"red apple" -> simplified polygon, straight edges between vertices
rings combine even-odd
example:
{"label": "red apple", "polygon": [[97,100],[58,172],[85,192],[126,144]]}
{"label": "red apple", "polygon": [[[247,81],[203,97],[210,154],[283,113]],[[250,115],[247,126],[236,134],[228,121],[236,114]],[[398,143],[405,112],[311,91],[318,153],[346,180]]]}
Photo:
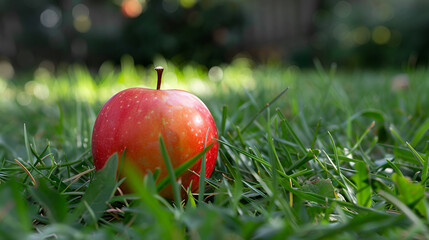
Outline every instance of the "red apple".
{"label": "red apple", "polygon": [[[125,148],[126,148],[123,164],[137,167],[142,174],[146,174],[148,169],[153,173],[156,168],[160,169],[159,179],[163,179],[168,173],[160,151],[159,135],[163,137],[169,157],[174,168],[179,166],[202,151],[205,145],[214,144],[205,155],[205,176],[209,178],[214,168],[218,152],[218,142],[215,140],[218,136],[214,120],[209,110],[201,100],[191,93],[181,90],[160,90],[162,67],[157,67],[158,77],[157,89],[137,88],[126,89],[113,96],[102,108],[97,116],[93,130],[92,141],[92,148],[93,160],[96,170],[102,169],[110,156],[116,153],[121,157]],[[192,192],[198,192],[199,178],[193,171],[199,174],[201,166],[201,158],[190,169],[177,178],[181,180],[182,185],[187,189],[192,180]],[[172,189],[160,192],[164,197],[172,199]],[[207,133],[207,142],[205,142]]]}

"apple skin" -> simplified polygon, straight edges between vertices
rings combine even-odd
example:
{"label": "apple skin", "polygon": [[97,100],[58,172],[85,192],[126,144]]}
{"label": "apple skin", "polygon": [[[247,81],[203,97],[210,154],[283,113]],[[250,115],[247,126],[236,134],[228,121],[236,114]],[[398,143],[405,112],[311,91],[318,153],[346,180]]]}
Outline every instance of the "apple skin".
{"label": "apple skin", "polygon": [[[214,144],[205,155],[205,176],[210,177],[215,165],[218,153],[217,130],[213,117],[203,102],[191,93],[180,90],[159,90],[143,88],[131,88],[122,91],[113,96],[102,108],[97,116],[93,130],[92,141],[92,148],[93,160],[96,170],[102,169],[109,157],[115,153],[121,156],[126,148],[123,164],[137,168],[142,174],[146,174],[149,169],[153,173],[157,167],[161,170],[158,180],[163,179],[168,173],[160,151],[159,138],[161,134],[174,169],[202,151],[205,145]],[[201,166],[200,158],[190,169],[178,177],[186,190],[192,181],[191,192],[198,192],[199,177],[190,171],[194,171],[199,174]],[[170,186],[159,194],[169,199],[174,198]],[[207,133],[207,142],[205,143]]]}

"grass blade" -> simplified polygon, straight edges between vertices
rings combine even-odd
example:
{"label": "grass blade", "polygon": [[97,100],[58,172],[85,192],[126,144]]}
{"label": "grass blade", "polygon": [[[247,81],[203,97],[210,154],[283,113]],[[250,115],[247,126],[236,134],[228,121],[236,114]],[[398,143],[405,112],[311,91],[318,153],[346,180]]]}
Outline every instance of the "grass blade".
{"label": "grass blade", "polygon": [[280,124],[281,124],[282,131],[285,135],[286,132],[289,132],[292,136],[292,137],[296,144],[297,143],[300,148],[301,152],[304,154],[308,153],[307,152],[306,148],[292,127],[287,119],[279,109],[277,109],[277,114],[281,120]]}
{"label": "grass blade", "polygon": [[411,142],[412,147],[413,146],[416,146],[423,138],[425,134],[429,129],[429,119],[427,119],[415,132],[415,134]]}
{"label": "grass blade", "polygon": [[382,190],[381,189],[378,193],[378,194],[390,202],[403,212],[405,216],[412,221],[417,230],[418,231],[423,233],[425,237],[425,239],[429,239],[429,230],[427,227],[420,219],[407,205],[402,202],[397,198],[389,193]]}
{"label": "grass blade", "polygon": [[160,150],[170,178],[170,182],[172,186],[174,198],[176,205],[181,209],[182,209],[180,192],[180,188],[179,185],[176,180],[176,175],[175,173],[166,148],[165,144],[161,135],[160,136],[159,138]]}
{"label": "grass blade", "polygon": [[[213,143],[211,143],[204,149],[199,153],[184,163],[179,166],[175,169],[174,170],[175,175],[178,176],[179,176],[186,171],[193,165],[201,158],[202,158],[205,153],[213,146]],[[158,192],[162,191],[165,187],[167,187],[170,181],[170,175],[165,176],[162,180],[161,179],[157,185],[157,190]]]}
{"label": "grass blade", "polygon": [[276,102],[288,89],[288,87],[281,92],[272,100],[268,103],[261,109],[260,110],[245,126],[241,131],[241,133],[245,132],[250,126],[265,110]]}
{"label": "grass blade", "polygon": [[154,218],[156,224],[153,224],[152,228],[158,229],[159,239],[171,239],[174,232],[173,220],[171,214],[166,209],[162,207],[159,200],[147,187],[142,181],[142,177],[140,172],[131,166],[127,166],[123,169],[127,176],[127,181],[131,186],[133,190],[137,193],[140,198],[141,209],[145,212],[149,212],[150,216]]}
{"label": "grass blade", "polygon": [[356,184],[357,188],[356,194],[357,202],[360,205],[366,207],[371,207],[371,203],[372,189],[369,182],[369,174],[366,163],[361,162],[360,163],[356,163],[355,168],[358,172],[352,177]]}
{"label": "grass blade", "polygon": [[29,139],[28,140],[28,135],[26,125],[24,122],[24,138],[26,151],[27,155],[27,159],[30,164],[32,161],[30,146]]}
{"label": "grass blade", "polygon": [[397,131],[392,124],[389,128],[389,129],[395,138],[400,142],[402,146],[405,146],[405,141],[403,141],[401,137]]}
{"label": "grass blade", "polygon": [[391,166],[394,171],[395,172],[399,175],[403,177],[403,175],[401,171],[397,165],[391,161],[386,159],[387,162],[389,166]]}
{"label": "grass blade", "polygon": [[[77,218],[81,216],[85,221],[85,223],[90,224],[95,223],[102,215],[107,207],[107,203],[113,196],[115,190],[117,186],[116,176],[118,164],[118,158],[117,154],[113,154],[107,161],[104,167],[100,170],[95,173],[94,178],[90,183],[83,196],[82,195],[82,200],[72,213],[68,217],[68,222],[75,222]],[[88,211],[89,209],[93,212]],[[85,203],[88,205],[87,207]]]}
{"label": "grass blade", "polygon": [[47,211],[47,215],[51,222],[61,223],[66,220],[68,208],[66,200],[64,196],[62,195],[51,186],[49,186],[47,181],[43,179],[39,179],[39,184],[37,188],[29,188],[32,195],[43,207]]}
{"label": "grass blade", "polygon": [[[268,117],[267,128],[268,140],[268,144],[271,150],[270,153],[273,154],[273,157],[269,158],[274,160],[276,160],[271,162],[271,163],[273,170],[277,170],[282,172],[285,174],[284,168],[280,161],[278,154],[275,147],[270,124],[270,111],[268,108],[268,114],[267,119]],[[274,172],[273,175],[274,177]]]}
{"label": "grass blade", "polygon": [[316,129],[314,133],[314,134],[310,147],[310,149],[314,149],[315,144],[317,140],[318,132],[321,124],[321,120],[319,119],[318,123],[317,121]]}
{"label": "grass blade", "polygon": [[[422,166],[422,167],[424,166],[426,161],[425,161],[419,153],[407,142],[406,143],[407,147],[411,150],[413,154],[421,164]],[[427,167],[426,165],[426,169],[422,168],[424,169],[422,171],[422,173],[426,171],[425,176],[427,176]],[[427,163],[426,164],[427,165]]]}
{"label": "grass blade", "polygon": [[428,175],[429,159],[429,152],[426,152],[426,153],[423,163],[422,172],[422,176],[421,180],[422,179],[421,183],[424,185],[426,184],[426,180],[428,179]]}
{"label": "grass blade", "polygon": [[371,124],[360,137],[353,147],[351,148],[350,152],[353,153],[360,145],[365,136],[368,134],[375,125],[375,124],[374,120]]}
{"label": "grass blade", "polygon": [[[344,176],[341,171],[340,160],[338,155],[338,151],[334,140],[330,132],[328,130],[328,134],[330,137],[332,146],[334,153],[335,164],[333,164],[335,170],[338,175],[344,183],[347,188],[348,193],[349,191],[350,196],[352,196],[353,190],[349,187],[352,186],[355,190],[356,188],[356,187],[348,178]],[[329,161],[330,159],[330,157],[324,152],[328,159]]]}
{"label": "grass blade", "polygon": [[[203,155],[201,159],[201,166],[199,180],[199,189],[198,202],[201,203],[204,201],[205,185],[205,163],[206,165],[205,157],[205,153],[203,153]],[[206,148],[206,144],[210,128],[210,126],[207,130],[204,143],[204,148]]]}
{"label": "grass blade", "polygon": [[[32,218],[30,208],[25,198],[24,192],[24,188],[17,182],[15,177],[11,177],[13,178],[7,183],[1,184],[0,191],[3,201],[7,200],[6,193],[7,195],[8,187],[11,193],[17,214],[18,222],[14,221],[14,225],[19,227],[26,232],[32,230]],[[5,206],[0,203],[0,208],[3,212],[5,210]],[[4,219],[1,219],[0,222],[4,224]]]}
{"label": "grass blade", "polygon": [[227,117],[228,107],[227,105],[224,105],[222,109],[222,114],[221,129],[221,135],[223,136],[225,135],[226,121]]}

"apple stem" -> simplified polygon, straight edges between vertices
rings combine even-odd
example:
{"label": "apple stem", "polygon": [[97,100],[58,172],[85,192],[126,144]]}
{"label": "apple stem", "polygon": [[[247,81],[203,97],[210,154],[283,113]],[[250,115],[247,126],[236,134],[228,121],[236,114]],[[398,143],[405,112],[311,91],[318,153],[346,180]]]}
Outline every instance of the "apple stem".
{"label": "apple stem", "polygon": [[159,67],[155,67],[155,69],[157,72],[157,78],[158,76],[157,83],[157,90],[160,90],[161,84],[162,75],[163,71],[164,70],[162,66],[157,66]]}

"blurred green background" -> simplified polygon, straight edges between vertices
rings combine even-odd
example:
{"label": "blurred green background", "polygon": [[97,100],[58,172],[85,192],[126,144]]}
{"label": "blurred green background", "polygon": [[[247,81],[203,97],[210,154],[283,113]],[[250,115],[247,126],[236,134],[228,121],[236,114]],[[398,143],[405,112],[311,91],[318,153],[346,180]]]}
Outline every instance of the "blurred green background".
{"label": "blurred green background", "polygon": [[46,0],[35,1],[29,0],[0,0],[0,73],[3,78],[10,78],[17,69],[36,69],[41,63],[51,68],[66,64],[79,62],[95,68],[108,61],[118,65],[123,55],[131,55],[135,63],[144,65],[151,64],[156,57],[161,56],[179,65],[192,62],[209,67],[230,62],[238,56],[249,58],[262,63],[273,61],[304,67],[312,67],[314,59],[318,59],[325,64],[335,63],[344,68],[367,67],[389,67],[393,68],[428,63],[429,50],[429,0],[363,0],[359,1],[311,0],[298,1],[294,0],[106,0],[66,0],[62,1]]}

